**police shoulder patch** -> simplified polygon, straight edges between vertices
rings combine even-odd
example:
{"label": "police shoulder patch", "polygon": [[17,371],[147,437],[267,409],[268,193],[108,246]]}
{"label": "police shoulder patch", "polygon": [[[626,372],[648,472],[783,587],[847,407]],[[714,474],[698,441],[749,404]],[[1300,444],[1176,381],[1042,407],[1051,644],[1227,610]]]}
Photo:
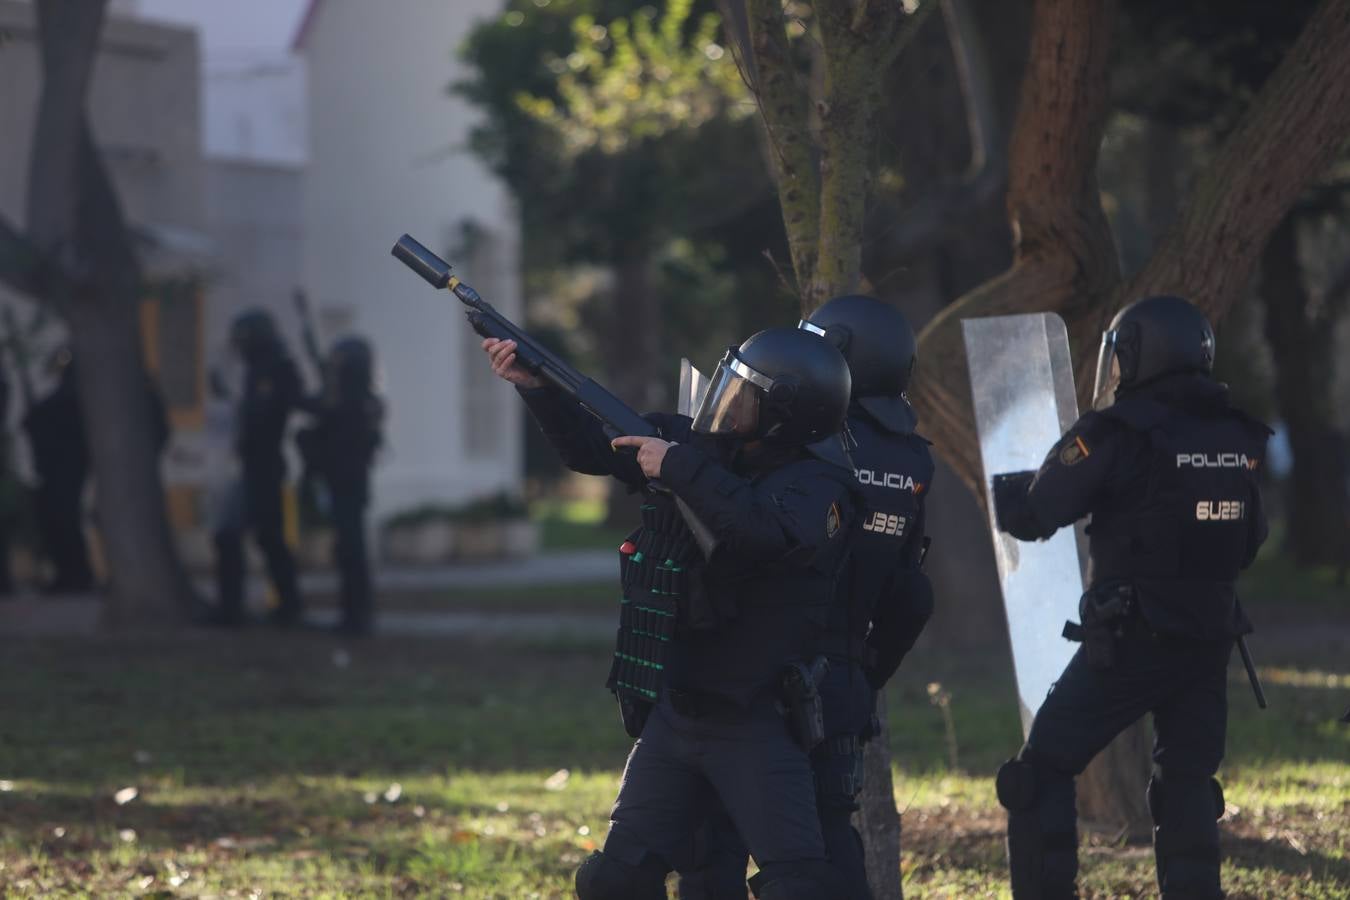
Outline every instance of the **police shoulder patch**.
{"label": "police shoulder patch", "polygon": [[838,504],[837,502],[832,502],[826,515],[825,526],[826,534],[827,538],[832,538],[838,533],[841,522],[841,516]]}
{"label": "police shoulder patch", "polygon": [[1062,447],[1058,456],[1060,463],[1066,466],[1071,466],[1077,464],[1090,455],[1090,450],[1086,442],[1081,436],[1075,436],[1073,440]]}

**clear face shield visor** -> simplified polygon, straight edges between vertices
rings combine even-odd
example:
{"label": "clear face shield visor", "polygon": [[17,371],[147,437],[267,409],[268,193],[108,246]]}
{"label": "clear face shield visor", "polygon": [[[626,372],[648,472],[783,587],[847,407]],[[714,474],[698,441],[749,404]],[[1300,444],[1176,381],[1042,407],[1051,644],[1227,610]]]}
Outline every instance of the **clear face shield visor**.
{"label": "clear face shield visor", "polygon": [[744,364],[735,354],[734,347],[723,357],[710,379],[708,388],[693,418],[692,430],[704,434],[749,437],[754,435],[758,426],[761,400],[772,385],[772,380]]}
{"label": "clear face shield visor", "polygon": [[1117,351],[1119,340],[1119,330],[1114,329],[1104,332],[1099,352],[1093,392],[1092,409],[1101,410],[1111,405],[1114,400],[1114,395],[1120,384],[1120,367]]}

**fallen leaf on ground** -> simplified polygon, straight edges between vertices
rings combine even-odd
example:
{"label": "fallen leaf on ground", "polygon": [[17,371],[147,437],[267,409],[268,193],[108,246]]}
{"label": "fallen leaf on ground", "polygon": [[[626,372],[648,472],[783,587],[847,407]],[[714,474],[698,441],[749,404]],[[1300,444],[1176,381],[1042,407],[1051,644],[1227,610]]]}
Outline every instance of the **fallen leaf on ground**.
{"label": "fallen leaf on ground", "polygon": [[392,783],[383,795],[384,800],[389,803],[394,803],[398,801],[402,795],[403,789],[401,783]]}
{"label": "fallen leaf on ground", "polygon": [[570,778],[570,770],[565,768],[560,768],[543,783],[546,789],[552,791],[560,791],[565,788]]}
{"label": "fallen leaf on ground", "polygon": [[125,805],[138,797],[140,791],[135,787],[126,787],[117,791],[114,795],[114,799],[117,805],[121,806]]}

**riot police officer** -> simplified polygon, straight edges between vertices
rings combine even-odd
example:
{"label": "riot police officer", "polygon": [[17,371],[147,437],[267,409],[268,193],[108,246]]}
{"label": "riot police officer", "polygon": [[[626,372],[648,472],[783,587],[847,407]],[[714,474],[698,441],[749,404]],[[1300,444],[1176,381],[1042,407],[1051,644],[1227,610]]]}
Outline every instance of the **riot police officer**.
{"label": "riot police officer", "polygon": [[1164,898],[1222,898],[1217,820],[1224,812],[1222,789],[1214,776],[1224,753],[1226,721],[1226,668],[1234,640],[1252,629],[1236,598],[1235,581],[1267,535],[1256,474],[1270,431],[1229,404],[1226,386],[1213,380],[1214,334],[1205,318],[1190,302],[1169,295],[1142,299],[1118,313],[1104,336],[1098,370],[1096,411],[1086,412],[1051,450],[1039,471],[995,476],[995,501],[999,527],[1020,540],[1038,540],[1090,513],[1090,580],[1079,609],[1081,624],[1066,624],[1066,636],[1084,641],[1040,708],[1021,752],[998,771],[997,797],[1008,810],[1008,852],[1013,893],[1018,899],[1076,897],[1076,831],[1074,778],[1118,733],[1148,711],[1155,717],[1154,770],[1148,789],[1159,884]]}
{"label": "riot police officer", "polygon": [[323,393],[305,404],[315,419],[314,424],[300,433],[298,443],[308,469],[321,480],[326,489],[335,536],[335,555],[340,577],[340,602],[342,615],[338,631],[355,635],[369,634],[373,625],[372,589],[365,536],[365,513],[369,499],[370,470],[381,441],[381,425],[385,408],[374,390],[374,351],[369,341],[359,337],[348,337],[335,342],[325,362],[326,377]]}
{"label": "riot police officer", "polygon": [[[271,617],[275,624],[290,625],[299,622],[301,607],[295,564],[284,537],[282,494],[286,470],[282,445],[290,416],[301,400],[301,382],[269,312],[255,307],[239,314],[231,325],[231,345],[244,361],[245,368],[236,421],[235,449],[241,464],[244,523],[262,552],[280,604]],[[229,625],[242,624],[245,565],[241,531],[226,528],[215,535],[220,597],[213,623]]]}
{"label": "riot police officer", "polygon": [[[844,874],[847,897],[869,898],[861,840],[850,820],[862,788],[862,745],[873,733],[875,693],[890,679],[926,624],[933,611],[932,587],[920,567],[924,550],[924,502],[935,469],[926,441],[915,432],[918,417],[904,394],[915,366],[917,346],[913,331],[900,311],[870,296],[850,295],[831,299],[798,326],[822,336],[841,350],[851,370],[852,390],[846,423],[850,460],[866,500],[854,538],[845,601],[834,608],[830,630],[829,669],[821,686],[826,741],[811,754],[822,831],[830,861]],[[682,900],[714,900],[743,896],[747,852],[724,815],[718,817],[696,839],[696,866],[679,874]]]}
{"label": "riot police officer", "polygon": [[[716,802],[724,806],[761,867],[752,885],[760,898],[822,897],[835,891],[838,876],[825,858],[807,749],[820,740],[819,721],[810,715],[811,687],[786,697],[782,685],[808,686],[820,671],[817,658],[843,562],[853,505],[853,477],[847,468],[811,456],[806,446],[840,430],[851,386],[846,362],[830,344],[798,329],[778,328],[757,333],[725,355],[693,420],[671,415],[648,416],[663,437],[619,436],[613,448],[633,447],[637,456],[614,452],[600,425],[573,402],[514,367],[514,343],[485,340],[496,373],[516,383],[535,417],[570,469],[611,475],[640,490],[658,477],[671,494],[647,492],[642,525],[621,548],[624,594],[616,652],[608,685],[618,695],[626,728],[638,740],[630,756],[604,848],[581,864],[575,883],[581,900],[665,898],[665,873],[688,862],[692,833]],[[706,527],[710,538],[701,543],[680,506]],[[794,740],[778,704],[789,704],[798,724]]]}

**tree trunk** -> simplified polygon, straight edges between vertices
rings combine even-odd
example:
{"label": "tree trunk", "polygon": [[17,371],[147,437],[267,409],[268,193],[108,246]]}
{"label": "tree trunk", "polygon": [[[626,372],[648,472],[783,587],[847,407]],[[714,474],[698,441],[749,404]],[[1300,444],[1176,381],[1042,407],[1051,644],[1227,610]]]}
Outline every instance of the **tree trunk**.
{"label": "tree trunk", "polygon": [[[606,373],[609,385],[616,395],[641,412],[666,408],[665,400],[673,392],[663,390],[663,386],[675,386],[678,371],[659,372],[660,362],[666,358],[662,351],[663,331],[662,309],[652,281],[653,264],[650,252],[643,246],[629,245],[618,250],[613,264],[614,282],[611,300],[602,312],[602,333],[607,336]],[[616,480],[610,478],[605,524],[625,528],[637,518],[641,497]]]}
{"label": "tree trunk", "polygon": [[1331,564],[1343,562],[1350,554],[1345,532],[1350,513],[1347,505],[1344,437],[1335,430],[1331,392],[1335,367],[1334,327],[1339,304],[1323,302],[1320,314],[1313,311],[1300,263],[1297,215],[1291,213],[1275,230],[1263,253],[1259,293],[1266,308],[1265,331],[1275,362],[1275,393],[1280,416],[1287,427],[1294,463],[1289,481],[1286,549],[1302,564]]}
{"label": "tree trunk", "polygon": [[900,868],[901,820],[895,801],[889,749],[889,731],[885,693],[881,691],[877,698],[877,712],[881,725],[881,733],[866,744],[864,759],[864,783],[866,787],[860,799],[860,808],[856,816],[856,824],[863,840],[868,881],[874,897],[900,900],[902,893]]}
{"label": "tree trunk", "polygon": [[1350,128],[1350,32],[1350,0],[1323,0],[1192,190],[1186,210],[1143,271],[1113,297],[1104,314],[1133,299],[1156,293],[1176,293],[1196,303],[1217,323],[1248,287],[1260,250],[1309,182],[1320,175],[1340,150]]}
{"label": "tree trunk", "polygon": [[[45,262],[43,277],[32,279],[5,266],[0,273],[11,284],[52,305],[66,319],[75,353],[77,378],[99,500],[98,518],[111,576],[106,618],[111,626],[167,626],[184,618],[195,595],[174,550],[166,518],[138,327],[141,274],[113,187],[86,124],[85,102],[106,4],[81,0],[39,0],[37,7],[44,80],[35,127],[29,182],[27,236],[21,240]],[[4,228],[0,233],[12,245],[21,239],[14,229]],[[0,260],[24,255],[3,252]]]}

